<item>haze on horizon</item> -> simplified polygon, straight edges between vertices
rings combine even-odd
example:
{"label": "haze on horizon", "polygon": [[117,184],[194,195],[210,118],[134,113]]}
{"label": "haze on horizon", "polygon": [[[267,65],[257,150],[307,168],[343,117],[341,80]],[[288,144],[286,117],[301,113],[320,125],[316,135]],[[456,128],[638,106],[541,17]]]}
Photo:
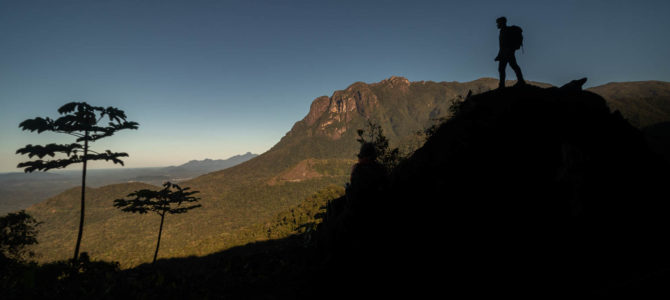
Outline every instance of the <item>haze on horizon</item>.
{"label": "haze on horizon", "polygon": [[[0,2],[0,34],[3,38],[0,59],[0,172],[17,172],[16,164],[29,158],[14,154],[17,149],[26,145],[70,141],[67,136],[23,132],[17,126],[22,120],[37,117],[57,117],[57,108],[70,101],[85,101],[93,105],[116,107],[125,111],[129,120],[141,123],[138,130],[123,132],[94,144],[95,149],[129,153],[125,167],[143,167],[177,165],[196,159],[220,159],[247,152],[261,153],[269,149],[299,120],[307,114],[311,100],[322,95],[328,95],[357,81],[376,82],[394,75],[405,77],[412,81],[469,81],[484,77],[497,77],[496,62],[498,35],[494,19],[505,15],[509,23],[524,28],[524,53],[516,53],[526,79],[559,85],[580,77],[589,77],[588,87],[615,81],[670,80],[670,2],[660,1],[627,1],[476,1],[289,1],[22,1]],[[101,163],[91,167],[112,168],[112,163]]]}

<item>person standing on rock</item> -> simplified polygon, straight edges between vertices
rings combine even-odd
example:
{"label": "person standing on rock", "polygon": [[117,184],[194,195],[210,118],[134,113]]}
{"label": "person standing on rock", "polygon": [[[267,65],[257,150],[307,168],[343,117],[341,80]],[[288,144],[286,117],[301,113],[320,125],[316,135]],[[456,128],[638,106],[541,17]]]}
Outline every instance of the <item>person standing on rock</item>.
{"label": "person standing on rock", "polygon": [[508,63],[515,73],[517,78],[517,85],[521,85],[525,84],[521,70],[516,61],[515,55],[515,51],[522,47],[523,42],[522,29],[517,26],[507,26],[507,21],[505,17],[501,17],[496,20],[497,26],[500,30],[499,41],[500,51],[494,60],[499,62],[498,70],[500,77],[499,88],[504,88],[505,84],[505,76],[506,78],[505,70]]}

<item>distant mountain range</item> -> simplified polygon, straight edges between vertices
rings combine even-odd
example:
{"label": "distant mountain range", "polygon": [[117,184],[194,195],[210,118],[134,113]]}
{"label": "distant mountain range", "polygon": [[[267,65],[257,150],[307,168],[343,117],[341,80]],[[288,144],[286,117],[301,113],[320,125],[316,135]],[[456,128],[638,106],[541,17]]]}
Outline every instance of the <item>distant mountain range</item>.
{"label": "distant mountain range", "polygon": [[[393,145],[410,150],[419,146],[425,139],[416,133],[436,123],[438,118],[450,118],[450,104],[464,99],[469,91],[478,94],[497,88],[497,79],[484,78],[469,82],[413,82],[401,77],[392,77],[377,83],[358,82],[329,96],[322,96],[314,100],[306,117],[298,122],[275,146],[261,155],[228,169],[212,172],[180,183],[200,192],[202,208],[167,219],[164,234],[169,236],[161,242],[161,257],[170,257],[207,254],[245,242],[232,233],[266,221],[278,212],[297,204],[310,194],[330,184],[343,185],[347,180],[359,146],[356,140],[358,129],[364,129],[368,120],[380,125]],[[129,266],[150,260],[150,248],[155,239],[155,218],[122,213],[112,207],[112,201],[144,186],[133,184],[120,184],[112,187],[103,187],[87,192],[92,209],[88,210],[82,247],[92,258],[121,261],[122,265]],[[627,83],[613,83],[589,89],[604,96],[610,107],[618,109],[625,118],[638,127],[670,120],[667,108],[670,104],[670,82],[631,82]],[[78,194],[76,190],[71,190],[29,208],[28,212],[44,223],[37,251],[41,253],[43,261],[67,258],[71,255],[76,228],[71,223],[76,221]],[[545,88],[551,85],[540,83],[531,83]]]}
{"label": "distant mountain range", "polygon": [[[0,173],[0,215],[27,208],[31,205],[42,201],[66,190],[80,185],[81,175],[80,170],[25,173],[21,172]],[[246,161],[259,155],[248,152],[246,154],[233,156],[227,159],[218,159],[193,160],[179,166],[151,168],[129,168],[107,169],[95,169],[87,171],[87,184],[92,187],[129,182],[142,182],[154,185],[159,185],[166,181],[180,182],[211,172],[225,169]]]}
{"label": "distant mountain range", "polygon": [[223,170],[244,162],[259,155],[248,152],[246,154],[233,156],[227,159],[222,159],[214,160],[210,159],[198,160],[192,160],[179,166],[172,166],[164,168],[160,171],[170,174],[179,174],[186,179],[215,171]]}

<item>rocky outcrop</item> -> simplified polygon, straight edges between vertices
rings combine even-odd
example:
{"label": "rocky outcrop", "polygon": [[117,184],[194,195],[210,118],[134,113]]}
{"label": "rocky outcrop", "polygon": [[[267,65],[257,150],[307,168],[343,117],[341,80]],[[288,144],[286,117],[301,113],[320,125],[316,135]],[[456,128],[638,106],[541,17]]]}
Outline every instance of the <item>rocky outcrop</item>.
{"label": "rocky outcrop", "polygon": [[[331,97],[323,96],[317,98],[312,102],[309,113],[303,120],[304,124],[311,128],[307,134],[311,136],[316,135],[326,136],[334,140],[340,139],[345,133],[352,129],[350,125],[351,121],[358,118],[366,120],[372,118],[379,109],[382,101],[373,89],[397,96],[407,95],[410,91],[412,83],[408,79],[398,76],[394,76],[377,83],[369,84],[362,82],[357,82],[342,90],[335,91]],[[426,85],[425,81],[419,84]]]}
{"label": "rocky outcrop", "polygon": [[315,99],[312,104],[309,112],[304,121],[308,126],[313,127],[313,134],[324,135],[334,139],[339,139],[349,128],[348,123],[356,117],[369,118],[373,110],[380,105],[377,97],[371,90],[368,84],[362,82],[358,82],[351,85],[345,90],[336,91],[331,97],[322,96]]}
{"label": "rocky outcrop", "polygon": [[403,77],[397,76],[394,76],[372,85],[383,86],[393,90],[398,91],[402,93],[406,93],[410,91],[409,90],[411,83],[409,80]]}
{"label": "rocky outcrop", "polygon": [[330,103],[330,98],[326,96],[322,96],[315,99],[310,106],[310,110],[308,114],[304,119],[308,126],[312,126],[323,113],[329,109]]}

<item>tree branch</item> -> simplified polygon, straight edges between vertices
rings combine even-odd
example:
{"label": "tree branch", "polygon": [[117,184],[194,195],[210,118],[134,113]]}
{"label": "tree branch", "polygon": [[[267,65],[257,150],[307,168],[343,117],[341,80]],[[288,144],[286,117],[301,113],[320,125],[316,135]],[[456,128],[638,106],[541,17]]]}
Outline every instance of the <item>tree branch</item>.
{"label": "tree branch", "polygon": [[18,164],[16,168],[25,168],[24,171],[26,173],[30,173],[34,171],[46,171],[54,169],[64,168],[72,164],[82,162],[79,156],[75,156],[68,159],[50,160],[40,160],[24,162]]}
{"label": "tree branch", "polygon": [[19,154],[27,154],[31,159],[34,155],[41,159],[46,156],[54,157],[57,152],[67,154],[65,155],[69,156],[78,149],[84,149],[81,145],[76,143],[70,144],[58,144],[52,143],[44,146],[38,145],[34,146],[30,144],[22,148],[19,149],[14,153]]}
{"label": "tree branch", "polygon": [[38,118],[30,119],[26,120],[20,123],[19,126],[22,130],[35,131],[39,133],[46,131],[53,131],[55,126],[54,121],[49,118],[45,118],[37,117]]}

